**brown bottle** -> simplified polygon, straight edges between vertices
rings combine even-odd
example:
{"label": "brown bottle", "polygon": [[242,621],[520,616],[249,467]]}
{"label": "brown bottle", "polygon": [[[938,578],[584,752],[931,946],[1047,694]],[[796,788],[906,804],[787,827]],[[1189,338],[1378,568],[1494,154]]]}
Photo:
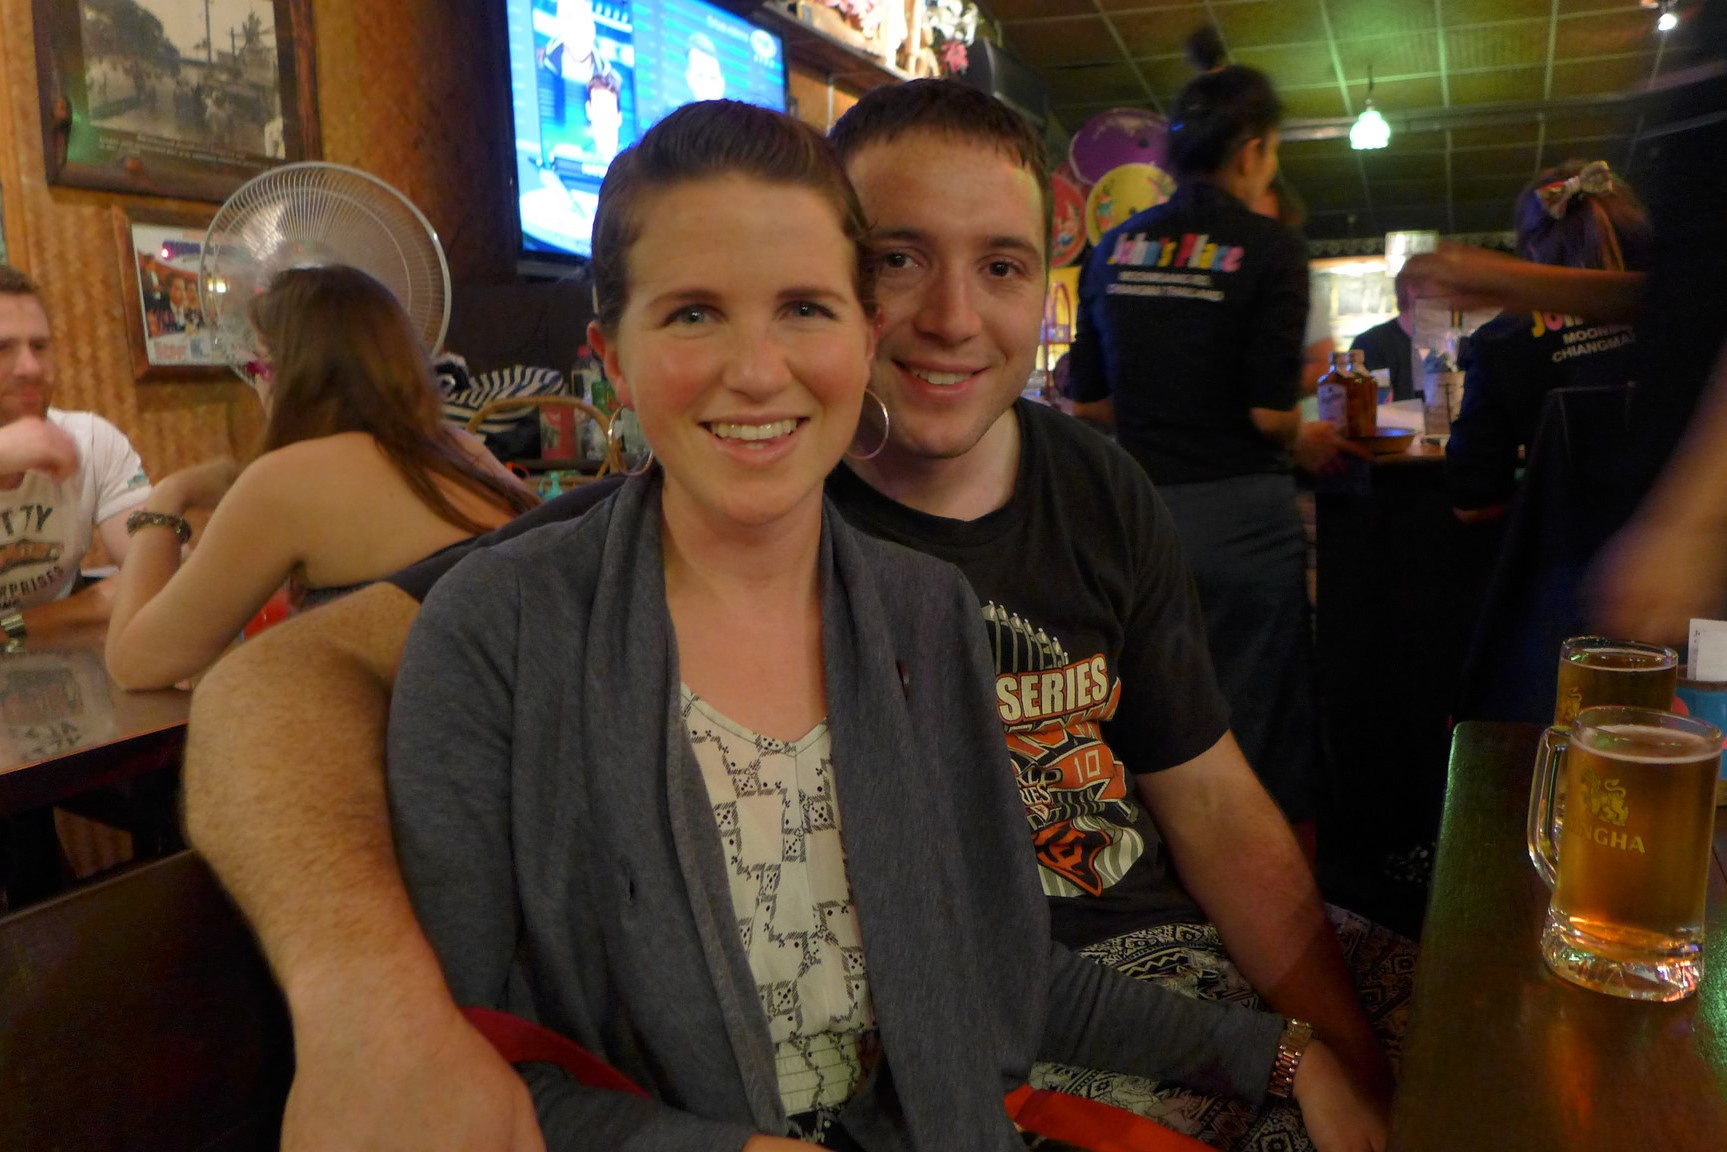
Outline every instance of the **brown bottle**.
{"label": "brown bottle", "polygon": [[1372,437],[1377,434],[1378,383],[1365,368],[1365,350],[1355,349],[1347,354],[1348,375],[1346,412],[1347,424],[1346,435],[1352,438]]}
{"label": "brown bottle", "polygon": [[1348,354],[1344,352],[1333,352],[1330,370],[1318,381],[1316,393],[1319,420],[1332,424],[1340,435],[1348,435],[1348,400],[1350,384],[1348,365]]}

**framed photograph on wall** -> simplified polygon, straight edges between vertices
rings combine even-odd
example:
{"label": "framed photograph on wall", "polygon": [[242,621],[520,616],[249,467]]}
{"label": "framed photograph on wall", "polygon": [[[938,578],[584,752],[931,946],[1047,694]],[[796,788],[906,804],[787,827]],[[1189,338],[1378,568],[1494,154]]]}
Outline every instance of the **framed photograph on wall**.
{"label": "framed photograph on wall", "polygon": [[210,214],[125,209],[117,206],[112,210],[120,268],[128,342],[137,381],[161,380],[220,379],[231,375],[225,360],[216,353],[213,328],[207,325],[199,307],[197,284],[199,264]]}
{"label": "framed photograph on wall", "polygon": [[38,67],[40,109],[48,181],[52,184],[219,202],[253,175],[278,164],[319,158],[310,0],[32,0]]}

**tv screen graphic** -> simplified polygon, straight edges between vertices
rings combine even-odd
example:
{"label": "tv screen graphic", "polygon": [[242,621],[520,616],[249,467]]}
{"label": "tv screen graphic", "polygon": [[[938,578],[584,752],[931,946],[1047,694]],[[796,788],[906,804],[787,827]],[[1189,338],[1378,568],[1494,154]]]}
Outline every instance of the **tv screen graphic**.
{"label": "tv screen graphic", "polygon": [[741,18],[697,0],[506,0],[522,256],[530,260],[591,256],[591,234],[599,187],[614,156],[672,109],[698,99],[732,98],[785,111],[785,70],[780,39]]}
{"label": "tv screen graphic", "polygon": [[639,65],[636,75],[638,119],[642,132],[677,107],[692,101],[727,98],[785,110],[785,71],[778,38],[741,18],[696,0],[642,0],[635,4],[635,40]]}

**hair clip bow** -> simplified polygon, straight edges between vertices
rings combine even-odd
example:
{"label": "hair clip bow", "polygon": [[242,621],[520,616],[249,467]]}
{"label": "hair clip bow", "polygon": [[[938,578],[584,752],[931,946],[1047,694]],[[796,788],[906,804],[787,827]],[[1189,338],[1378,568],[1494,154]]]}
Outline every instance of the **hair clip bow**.
{"label": "hair clip bow", "polygon": [[1606,161],[1594,161],[1586,165],[1570,178],[1539,187],[1536,192],[1543,209],[1554,219],[1563,219],[1571,200],[1580,195],[1604,195],[1614,190],[1614,178]]}

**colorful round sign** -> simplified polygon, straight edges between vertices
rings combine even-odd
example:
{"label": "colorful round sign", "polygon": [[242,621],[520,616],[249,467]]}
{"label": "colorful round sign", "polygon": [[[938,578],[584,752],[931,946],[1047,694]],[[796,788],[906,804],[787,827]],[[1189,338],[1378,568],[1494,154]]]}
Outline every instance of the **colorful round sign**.
{"label": "colorful round sign", "polygon": [[1088,238],[1086,222],[1086,197],[1079,187],[1058,172],[1051,177],[1053,214],[1049,264],[1054,267],[1063,267],[1074,263],[1084,250]]}
{"label": "colorful round sign", "polygon": [[1064,178],[1083,192],[1089,190],[1090,184],[1079,177],[1072,165],[1070,158],[1064,157],[1054,170],[1053,175]]}
{"label": "colorful round sign", "polygon": [[1167,159],[1167,120],[1145,109],[1117,108],[1097,114],[1077,132],[1070,143],[1069,161],[1082,184],[1094,184],[1111,171],[1127,164],[1145,163],[1163,166]]}
{"label": "colorful round sign", "polygon": [[1092,187],[1087,201],[1086,226],[1089,240],[1093,245],[1098,244],[1105,233],[1123,224],[1134,215],[1169,199],[1176,189],[1175,179],[1154,164],[1136,163],[1124,165],[1109,172]]}

